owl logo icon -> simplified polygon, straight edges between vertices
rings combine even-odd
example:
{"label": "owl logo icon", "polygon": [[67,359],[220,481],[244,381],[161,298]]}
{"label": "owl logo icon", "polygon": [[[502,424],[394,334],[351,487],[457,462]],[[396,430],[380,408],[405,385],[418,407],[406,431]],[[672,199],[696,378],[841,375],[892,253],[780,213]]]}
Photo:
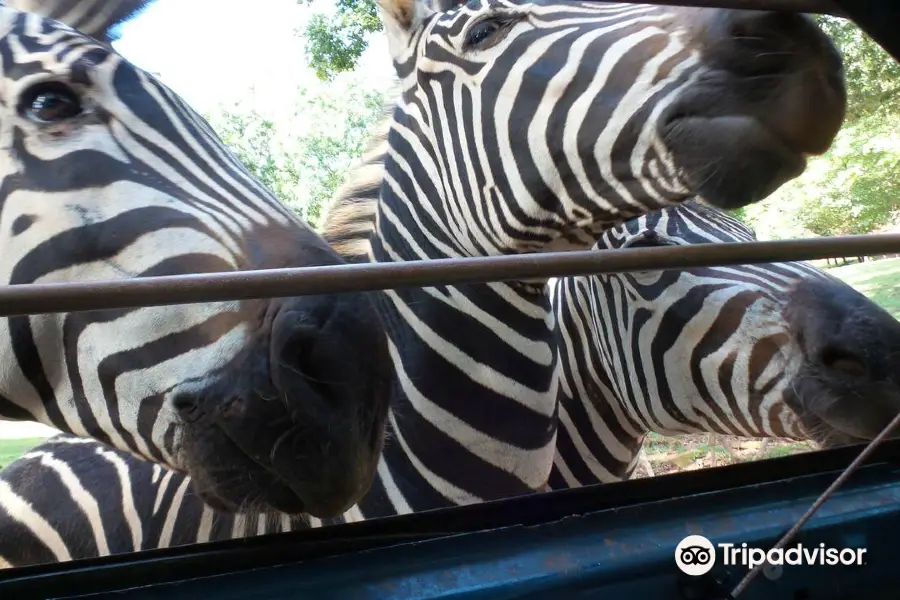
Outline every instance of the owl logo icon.
{"label": "owl logo icon", "polygon": [[684,573],[691,576],[699,576],[708,573],[715,564],[715,549],[712,543],[706,537],[699,535],[690,535],[683,539],[677,546],[675,550],[675,559],[677,567]]}

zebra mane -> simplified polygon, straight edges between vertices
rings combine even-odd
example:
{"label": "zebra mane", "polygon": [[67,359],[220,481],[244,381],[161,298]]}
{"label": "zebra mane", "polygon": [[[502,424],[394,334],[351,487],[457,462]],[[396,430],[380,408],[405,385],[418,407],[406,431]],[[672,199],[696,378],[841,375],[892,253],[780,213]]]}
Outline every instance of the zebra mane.
{"label": "zebra mane", "polygon": [[[388,92],[381,117],[367,147],[345,181],[336,191],[327,210],[320,232],[333,249],[350,262],[358,262],[366,259],[370,234],[374,231],[379,197],[384,174],[384,161],[388,148],[387,141],[398,99],[402,90],[400,81],[395,76],[393,85]],[[466,0],[423,0],[428,9],[437,13],[446,12],[466,4]]]}
{"label": "zebra mane", "polygon": [[121,34],[116,30],[119,26],[132,19],[149,7],[156,0],[2,0],[1,4],[19,10],[40,15],[60,22],[104,44],[109,45],[118,40]]}

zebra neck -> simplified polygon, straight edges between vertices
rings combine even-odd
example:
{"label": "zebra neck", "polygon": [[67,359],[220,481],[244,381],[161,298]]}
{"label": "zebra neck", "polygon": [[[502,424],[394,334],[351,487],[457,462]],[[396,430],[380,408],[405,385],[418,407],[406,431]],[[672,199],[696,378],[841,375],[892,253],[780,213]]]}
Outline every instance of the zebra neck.
{"label": "zebra neck", "polygon": [[557,443],[559,466],[550,482],[553,490],[581,485],[619,481],[628,477],[648,429],[636,416],[634,403],[629,400],[637,393],[635,378],[619,376],[622,372],[629,373],[635,365],[623,364],[634,351],[626,334],[628,326],[621,320],[627,317],[616,309],[627,303],[627,299],[610,300],[606,297],[621,292],[616,286],[597,287],[597,279],[592,277],[569,277],[556,280],[554,290],[554,309],[558,322],[557,345],[560,376],[560,432]]}
{"label": "zebra neck", "polygon": [[[465,285],[380,291],[377,302],[386,326],[395,372],[395,395],[389,419],[389,434],[377,483],[357,508],[365,518],[479,502],[532,492],[545,486],[554,453],[557,383],[555,354],[552,349],[554,323],[547,294],[515,284],[482,283]],[[392,226],[379,226],[371,239],[370,260],[384,263],[433,257],[416,255],[415,233]]]}

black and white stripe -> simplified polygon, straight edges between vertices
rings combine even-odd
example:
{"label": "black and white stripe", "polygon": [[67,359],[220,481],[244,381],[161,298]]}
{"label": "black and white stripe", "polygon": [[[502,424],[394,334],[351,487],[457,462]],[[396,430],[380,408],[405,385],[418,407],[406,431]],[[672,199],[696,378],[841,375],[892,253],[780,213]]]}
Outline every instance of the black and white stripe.
{"label": "black and white stripe", "polygon": [[[740,12],[566,2],[473,2],[460,9],[434,14],[419,0],[387,0],[382,3],[390,45],[402,87],[388,130],[382,182],[371,195],[374,209],[351,198],[331,210],[330,242],[347,234],[333,227],[343,207],[365,210],[375,220],[357,258],[385,262],[590,247],[602,229],[702,191],[715,203],[741,205],[757,200],[802,167],[802,156],[833,136],[844,113],[839,66],[826,39],[808,20],[794,18],[757,21]],[[555,453],[558,382],[555,323],[546,282],[507,282],[386,291],[377,295],[378,312],[387,326],[395,386],[386,443],[371,491],[349,511],[324,523],[349,521],[510,496],[545,489]],[[726,25],[762,29],[768,49],[790,58],[768,68],[775,74],[768,95],[749,85],[748,75],[733,64],[757,58],[759,50],[736,43]],[[818,122],[782,131],[770,112],[791,113],[793,100],[817,94]],[[742,143],[743,153],[721,153],[722,126],[729,129],[728,143]],[[724,98],[712,111],[707,100],[714,96]],[[709,155],[722,157],[710,166]]]}
{"label": "black and white stripe", "polygon": [[89,439],[60,434],[37,446],[0,472],[0,568],[69,560],[287,531],[308,526],[304,520],[277,513],[267,516],[240,514],[212,509],[196,494],[188,476]]}
{"label": "black and white stripe", "polygon": [[[591,247],[602,229],[702,191],[716,203],[741,205],[760,198],[752,188],[775,186],[797,173],[778,142],[756,137],[756,126],[775,132],[779,126],[753,103],[765,100],[769,110],[795,110],[778,99],[790,89],[803,97],[816,90],[836,103],[822,103],[822,120],[799,137],[834,136],[843,113],[842,95],[840,66],[827,39],[809,21],[795,16],[757,21],[740,12],[572,2],[473,1],[459,8],[437,12],[419,0],[384,0],[381,5],[399,83],[398,101],[382,133],[385,146],[379,152],[378,139],[363,161],[361,180],[353,178],[330,209],[324,229],[330,244],[352,260],[394,262]],[[522,281],[384,291],[379,305],[386,322],[398,388],[389,418],[390,435],[373,489],[345,519],[352,520],[507,497],[545,489],[555,452],[558,385],[554,319],[545,282]],[[745,73],[723,65],[754,61],[758,53],[733,42],[727,25],[765,35],[763,48],[791,53],[792,60],[769,66],[777,74],[767,95],[748,89]],[[707,157],[716,152],[721,115],[735,116],[728,123],[753,122],[751,129],[735,128],[728,133],[747,145],[741,157],[725,154],[710,174]],[[703,141],[687,131],[707,114]],[[714,89],[725,98],[710,115],[707,100]],[[816,82],[797,73],[829,74]],[[772,172],[761,165],[768,159],[781,165]],[[812,140],[792,140],[807,148]],[[745,182],[748,171],[759,179]]]}
{"label": "black and white stripe", "polygon": [[[785,437],[833,446],[874,438],[900,408],[900,381],[888,377],[890,356],[870,351],[881,346],[900,348],[900,324],[872,301],[839,280],[804,262],[788,262],[561,278],[554,284],[554,308],[559,324],[560,424],[550,488],[559,489],[620,480],[631,476],[647,431],[672,436],[688,433],[707,432],[746,437]],[[601,252],[624,248],[755,241],[753,231],[725,213],[693,201],[636,218],[606,232],[596,247]],[[828,359],[829,348],[842,352],[842,365]],[[872,384],[880,389],[872,398],[860,394]],[[813,290],[823,301],[809,304],[806,297]],[[881,324],[877,335],[870,327]]]}
{"label": "black and white stripe", "polygon": [[110,44],[119,38],[117,27],[139,14],[151,3],[146,0],[120,0],[114,3],[107,0],[1,0],[0,4],[25,12],[39,15],[66,25],[70,28],[105,44]]}
{"label": "black and white stripe", "polygon": [[[204,488],[234,505],[251,500],[297,506],[296,494],[312,512],[345,509],[368,485],[379,450],[387,404],[388,366],[383,332],[370,299],[365,294],[277,300],[236,301],[0,318],[0,419],[37,421],[82,437],[90,437],[204,479]],[[148,2],[97,0],[10,0],[0,7],[0,277],[2,284],[51,283],[342,263],[340,257],[253,176],[195,111],[154,77],[129,63],[108,45],[113,28]],[[263,454],[246,439],[264,426],[269,444],[283,435],[295,438],[293,418],[303,420],[310,467],[268,469],[249,455]],[[241,460],[243,471],[278,472],[279,481],[235,488],[228,470]],[[316,471],[347,460],[360,464],[343,479]],[[326,380],[343,372],[345,387],[311,386],[302,376]],[[93,37],[40,14],[70,19]],[[282,395],[284,406],[261,399],[259,393]],[[351,374],[344,363],[356,353],[360,367]],[[270,357],[284,361],[269,367]],[[269,425],[282,417],[280,428]]]}
{"label": "black and white stripe", "polygon": [[[798,329],[785,310],[796,287],[812,283],[837,296],[852,293],[847,286],[804,262],[561,278],[553,283],[554,310],[559,319],[561,422],[551,487],[556,489],[617,480],[629,476],[646,430],[670,434],[704,431],[756,437],[836,438],[847,421],[822,421],[816,430],[802,424],[803,409],[815,411],[817,404],[798,404],[796,383],[810,357],[798,340]],[[0,564],[14,566],[261,535],[320,525],[320,521],[288,517],[282,513],[226,513],[209,508],[192,490],[187,477],[92,441],[61,435],[39,445],[0,473]],[[607,252],[626,247],[736,242],[756,239],[748,228],[720,211],[693,201],[630,220],[605,234],[597,248]],[[864,298],[852,312],[880,311]],[[821,307],[816,316],[823,321],[839,316]],[[872,406],[857,403],[858,412],[865,415]],[[900,341],[900,325],[895,321],[892,336]],[[869,360],[866,367],[877,369],[877,360]],[[828,397],[814,394],[814,402]]]}

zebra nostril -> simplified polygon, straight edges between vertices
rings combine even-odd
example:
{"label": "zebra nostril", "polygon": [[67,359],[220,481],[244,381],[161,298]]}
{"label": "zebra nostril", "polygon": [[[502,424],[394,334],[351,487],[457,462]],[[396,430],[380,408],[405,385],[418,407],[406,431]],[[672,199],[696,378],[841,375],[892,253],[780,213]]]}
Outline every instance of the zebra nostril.
{"label": "zebra nostril", "polygon": [[865,376],[868,370],[863,360],[854,354],[845,350],[838,348],[829,346],[822,352],[821,357],[822,364],[827,368],[838,373],[854,377],[860,377]]}
{"label": "zebra nostril", "polygon": [[197,421],[201,415],[199,404],[199,400],[195,395],[187,393],[178,393],[171,400],[173,407],[185,423],[192,423]]}

